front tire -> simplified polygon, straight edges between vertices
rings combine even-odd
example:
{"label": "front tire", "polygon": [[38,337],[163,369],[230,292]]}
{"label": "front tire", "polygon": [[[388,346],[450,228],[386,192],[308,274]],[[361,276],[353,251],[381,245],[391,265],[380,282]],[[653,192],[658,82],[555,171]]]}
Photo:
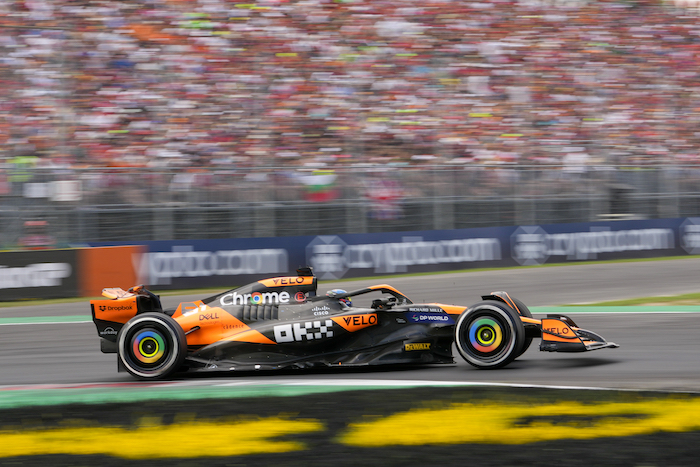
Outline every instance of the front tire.
{"label": "front tire", "polygon": [[455,342],[459,353],[468,363],[478,368],[487,369],[492,369],[504,367],[520,355],[525,341],[525,330],[519,314],[510,307],[495,301],[484,301],[473,305],[460,316],[455,326]]}
{"label": "front tire", "polygon": [[142,379],[153,379],[164,378],[175,372],[183,363],[187,353],[187,346],[186,337],[183,330],[174,319],[166,315],[158,313],[145,313],[136,316],[127,322],[119,333],[117,342],[119,358],[124,368],[135,377]]}

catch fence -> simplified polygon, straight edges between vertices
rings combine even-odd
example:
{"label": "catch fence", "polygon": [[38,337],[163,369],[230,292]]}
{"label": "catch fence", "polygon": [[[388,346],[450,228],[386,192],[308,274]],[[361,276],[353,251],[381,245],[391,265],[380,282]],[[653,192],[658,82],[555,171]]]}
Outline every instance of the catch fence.
{"label": "catch fence", "polygon": [[89,242],[132,242],[160,240],[270,237],[406,231],[587,222],[616,219],[646,219],[700,216],[700,166],[681,166],[576,168],[557,166],[457,166],[352,167],[329,170],[303,170],[287,168],[230,169],[156,169],[6,170],[2,175],[6,189],[0,196],[0,247],[7,249],[26,247],[48,240],[57,248]]}

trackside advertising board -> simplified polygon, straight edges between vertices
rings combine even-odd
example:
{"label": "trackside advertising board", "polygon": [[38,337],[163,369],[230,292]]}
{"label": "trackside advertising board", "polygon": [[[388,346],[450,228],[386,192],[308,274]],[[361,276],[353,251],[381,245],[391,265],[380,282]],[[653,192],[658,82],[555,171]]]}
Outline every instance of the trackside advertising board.
{"label": "trackside advertising board", "polygon": [[[132,257],[138,283],[148,285],[156,289],[182,289],[206,287],[233,287],[271,275],[291,273],[300,266],[312,266],[319,279],[326,280],[366,276],[439,271],[474,268],[523,266],[553,263],[700,254],[700,218],[617,221],[569,224],[534,225],[452,230],[266,238],[142,242],[147,251]],[[116,245],[100,243],[91,246]]]}
{"label": "trackside advertising board", "polygon": [[77,250],[32,250],[30,251],[13,251],[0,253],[0,301],[9,301],[27,299],[40,299],[70,297],[78,297]]}
{"label": "trackside advertising board", "polygon": [[99,296],[103,288],[110,285],[125,288],[136,285],[137,277],[132,261],[146,250],[142,246],[116,246],[111,247],[0,252],[0,301],[10,301],[32,299],[65,298],[83,296]]}

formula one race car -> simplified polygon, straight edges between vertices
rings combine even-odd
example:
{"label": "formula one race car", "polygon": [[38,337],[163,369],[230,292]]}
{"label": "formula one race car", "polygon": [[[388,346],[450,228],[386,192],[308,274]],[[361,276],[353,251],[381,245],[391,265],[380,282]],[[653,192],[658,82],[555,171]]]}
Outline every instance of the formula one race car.
{"label": "formula one race car", "polygon": [[163,310],[159,297],[142,286],[131,287],[127,292],[120,288],[103,289],[104,299],[91,301],[92,314],[104,353],[117,353],[119,369],[142,379],[164,378],[177,371],[219,371],[373,365],[410,363],[415,364],[453,363],[452,343],[468,363],[478,368],[499,368],[507,365],[526,351],[534,338],[541,338],[540,351],[577,352],[618,347],[592,332],[581,329],[567,316],[552,315],[536,320],[523,303],[504,292],[495,292],[482,297],[483,301],[469,307],[434,303],[415,304],[405,295],[389,285],[376,285],[350,292],[336,291],[316,296],[317,280],[309,267],[297,270],[297,276],[268,278],[199,301],[182,303],[174,310]]}

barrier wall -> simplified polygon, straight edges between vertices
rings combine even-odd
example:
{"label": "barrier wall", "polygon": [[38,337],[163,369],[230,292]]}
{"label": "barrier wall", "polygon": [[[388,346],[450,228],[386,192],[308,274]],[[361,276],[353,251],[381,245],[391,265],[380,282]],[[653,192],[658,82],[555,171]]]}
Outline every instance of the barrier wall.
{"label": "barrier wall", "polygon": [[102,289],[110,284],[126,288],[136,284],[137,275],[133,260],[145,253],[145,246],[116,246],[114,247],[0,252],[0,301],[13,301],[29,299],[40,299],[63,298],[83,296],[99,296]]}
{"label": "barrier wall", "polygon": [[0,254],[0,300],[5,301],[20,300],[28,298],[37,298],[41,299],[78,296],[77,250],[38,250],[36,251],[20,251],[4,252]]}
{"label": "barrier wall", "polygon": [[289,273],[302,266],[310,265],[320,280],[478,268],[523,266],[567,262],[690,255],[700,254],[700,218],[619,221],[387,233],[209,240],[147,241],[140,245],[90,244],[88,248],[57,250],[15,251],[0,253],[0,301],[87,296],[98,296],[104,287],[128,287],[142,283],[156,290],[213,287],[230,288],[273,275]]}
{"label": "barrier wall", "polygon": [[103,288],[112,286],[126,288],[139,284],[135,262],[147,249],[143,246],[112,246],[114,247],[86,248],[77,250],[78,254],[79,290],[80,296],[87,297],[99,296]]}
{"label": "barrier wall", "polygon": [[303,265],[312,266],[317,276],[322,280],[406,273],[417,273],[474,268],[519,266],[552,263],[700,254],[700,218],[620,221],[406,232],[238,239],[143,242],[148,251],[135,259],[137,282],[147,284],[155,289],[180,289],[206,287],[234,287],[269,275],[286,274]]}

